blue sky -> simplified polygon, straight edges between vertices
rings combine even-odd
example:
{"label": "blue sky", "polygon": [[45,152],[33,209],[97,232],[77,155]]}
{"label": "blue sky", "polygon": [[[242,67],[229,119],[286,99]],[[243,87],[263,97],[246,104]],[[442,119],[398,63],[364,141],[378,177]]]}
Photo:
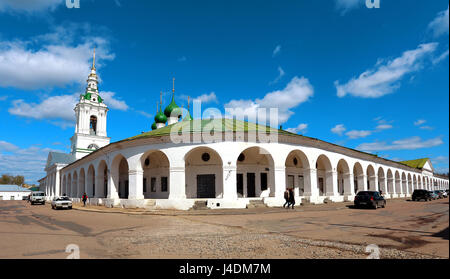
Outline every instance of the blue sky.
{"label": "blue sky", "polygon": [[[101,78],[100,91],[110,108],[108,119],[108,134],[113,142],[150,130],[160,91],[171,92],[172,77],[176,78],[176,100],[179,105],[187,105],[187,96],[203,100],[202,108],[214,107],[224,111],[224,107],[245,108],[250,115],[259,107],[277,107],[282,128],[301,134],[376,154],[392,160],[404,160],[429,157],[438,171],[447,172],[449,165],[449,120],[448,1],[381,0],[379,9],[368,9],[363,0],[277,1],[198,0],[194,1],[80,0],[80,8],[68,9],[62,0],[0,0],[0,173],[25,174],[27,182],[33,183],[44,175],[43,169],[49,149],[69,152],[69,140],[74,131],[73,107],[78,95],[83,92],[92,59],[92,48],[97,47],[98,72]],[[164,103],[170,102],[170,93],[165,93]]]}

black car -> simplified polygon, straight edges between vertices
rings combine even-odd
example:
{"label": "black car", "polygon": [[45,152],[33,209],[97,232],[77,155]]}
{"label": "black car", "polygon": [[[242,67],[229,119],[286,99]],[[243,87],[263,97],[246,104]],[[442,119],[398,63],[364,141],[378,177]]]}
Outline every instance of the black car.
{"label": "black car", "polygon": [[386,201],[383,196],[382,197],[378,191],[359,191],[355,197],[354,202],[355,207],[358,208],[364,206],[364,207],[368,207],[376,209],[379,207],[385,208],[386,204]]}
{"label": "black car", "polygon": [[415,201],[425,200],[426,201],[431,201],[433,198],[430,193],[429,191],[421,189],[417,189],[416,191],[415,189],[412,195],[412,200]]}

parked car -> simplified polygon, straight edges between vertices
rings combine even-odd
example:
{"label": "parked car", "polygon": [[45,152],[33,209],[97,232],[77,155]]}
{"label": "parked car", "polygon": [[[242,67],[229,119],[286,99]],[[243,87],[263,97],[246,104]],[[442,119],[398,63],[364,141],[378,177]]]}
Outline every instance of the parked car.
{"label": "parked car", "polygon": [[31,205],[33,205],[37,203],[44,204],[45,206],[45,193],[43,192],[37,191],[32,193],[30,199]]}
{"label": "parked car", "polygon": [[447,198],[448,196],[448,195],[447,191],[441,191],[444,198]]}
{"label": "parked car", "polygon": [[434,192],[437,196],[438,199],[442,199],[443,197],[443,195],[441,191],[439,190],[435,190]]}
{"label": "parked car", "polygon": [[386,201],[383,196],[382,197],[378,191],[359,191],[355,197],[354,202],[355,207],[358,208],[364,206],[364,207],[368,207],[376,209],[379,207],[385,208],[386,204]]}
{"label": "parked car", "polygon": [[431,193],[430,195],[429,191],[421,189],[415,189],[412,195],[412,200],[415,201],[425,200],[426,201],[430,201],[432,198]]}
{"label": "parked car", "polygon": [[430,195],[431,195],[431,199],[435,200],[439,198],[439,196],[433,191],[429,191]]}
{"label": "parked car", "polygon": [[72,202],[69,197],[65,196],[61,196],[63,197],[56,197],[53,199],[51,205],[53,210],[54,209],[72,209]]}

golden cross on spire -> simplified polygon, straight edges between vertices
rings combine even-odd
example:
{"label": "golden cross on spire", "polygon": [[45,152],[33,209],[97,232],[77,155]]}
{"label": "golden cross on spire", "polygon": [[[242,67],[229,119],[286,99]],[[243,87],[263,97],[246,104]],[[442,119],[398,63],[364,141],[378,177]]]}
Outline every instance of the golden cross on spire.
{"label": "golden cross on spire", "polygon": [[190,98],[188,95],[188,112],[190,108]]}
{"label": "golden cross on spire", "polygon": [[93,62],[92,69],[96,70],[95,69],[95,46],[94,49],[93,58]]}
{"label": "golden cross on spire", "polygon": [[174,86],[175,82],[175,78],[173,78],[173,89],[172,91],[174,94],[175,90],[175,84]]}
{"label": "golden cross on spire", "polygon": [[160,103],[162,106],[162,94],[163,94],[161,90],[160,92]]}

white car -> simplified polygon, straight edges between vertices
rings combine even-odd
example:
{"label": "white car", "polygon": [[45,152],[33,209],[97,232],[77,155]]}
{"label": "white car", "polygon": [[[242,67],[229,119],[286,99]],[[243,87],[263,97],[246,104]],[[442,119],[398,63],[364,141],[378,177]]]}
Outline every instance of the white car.
{"label": "white car", "polygon": [[51,205],[53,210],[54,209],[72,209],[72,202],[69,197],[63,196],[61,197],[56,197],[53,199]]}
{"label": "white car", "polygon": [[441,191],[443,195],[444,198],[447,198],[448,197],[448,193],[445,191]]}

